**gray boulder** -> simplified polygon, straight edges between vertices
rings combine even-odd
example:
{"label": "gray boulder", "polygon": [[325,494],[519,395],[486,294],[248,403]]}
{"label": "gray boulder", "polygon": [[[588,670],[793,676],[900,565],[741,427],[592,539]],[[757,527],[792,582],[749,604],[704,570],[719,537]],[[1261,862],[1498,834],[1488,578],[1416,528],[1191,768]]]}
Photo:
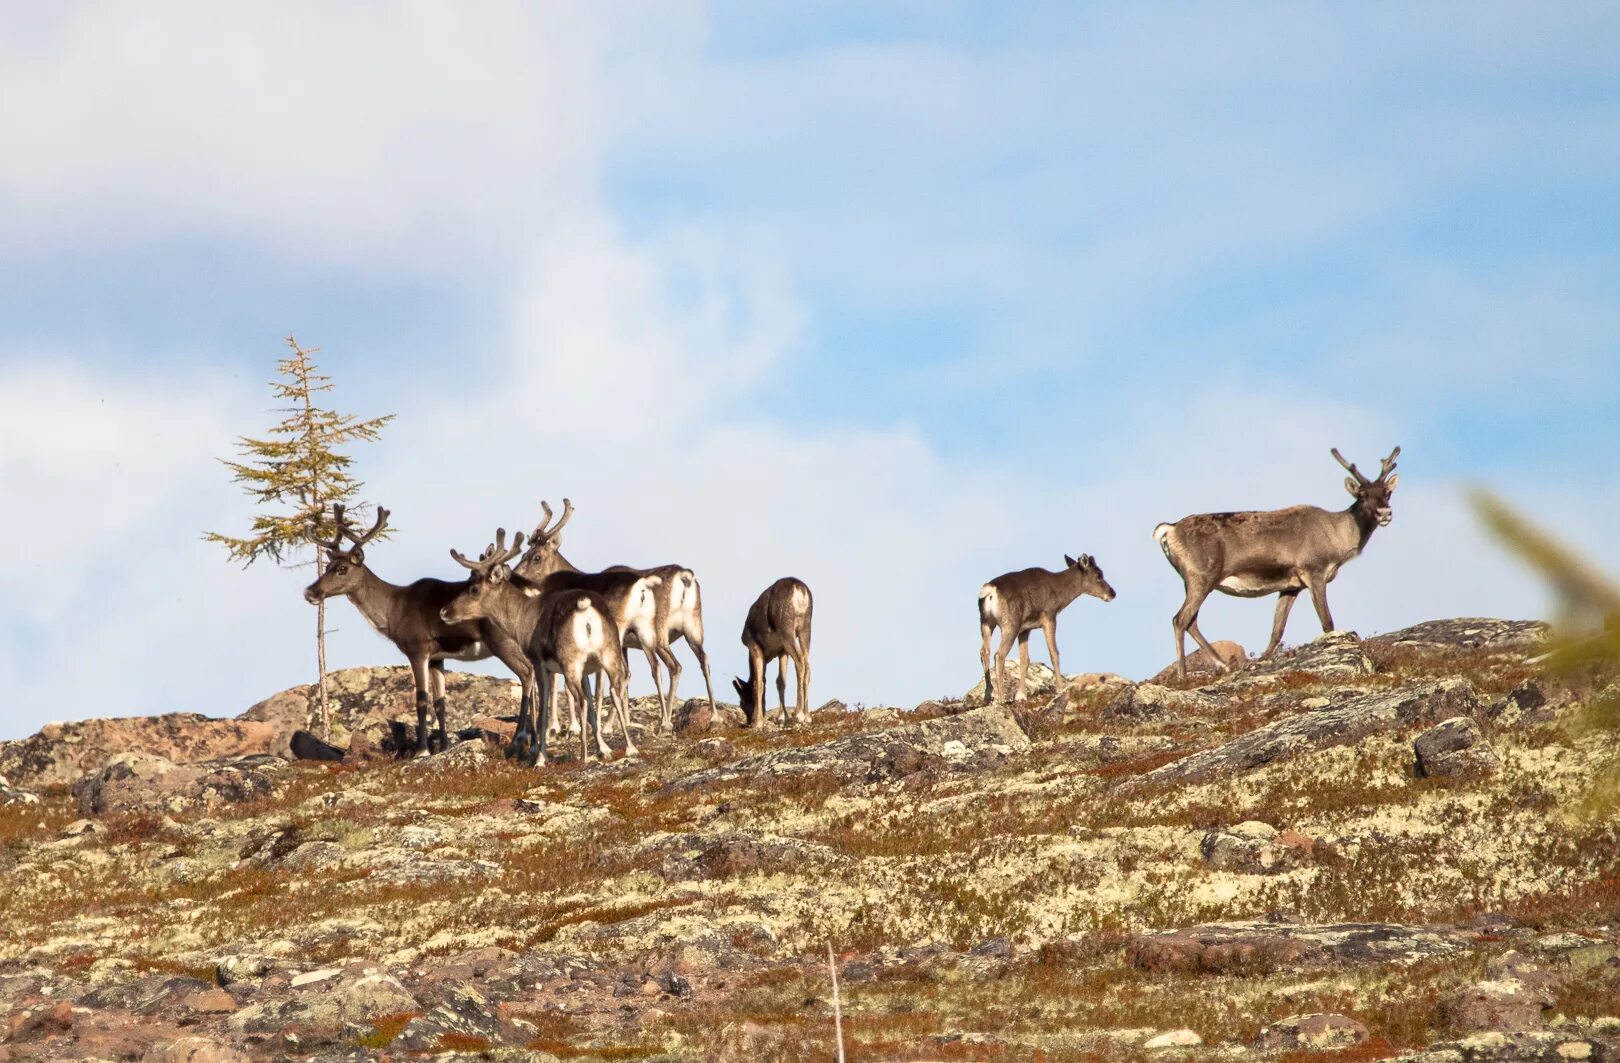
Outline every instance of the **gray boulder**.
{"label": "gray boulder", "polygon": [[1445,720],[1419,735],[1413,742],[1418,776],[1426,777],[1457,777],[1487,775],[1495,772],[1499,763],[1496,754],[1473,719],[1464,715]]}
{"label": "gray boulder", "polygon": [[1286,1017],[1264,1027],[1257,1036],[1254,1047],[1264,1051],[1308,1050],[1313,1051],[1333,1051],[1357,1046],[1368,1039],[1369,1031],[1363,1024],[1352,1018],[1337,1014],[1316,1013]]}

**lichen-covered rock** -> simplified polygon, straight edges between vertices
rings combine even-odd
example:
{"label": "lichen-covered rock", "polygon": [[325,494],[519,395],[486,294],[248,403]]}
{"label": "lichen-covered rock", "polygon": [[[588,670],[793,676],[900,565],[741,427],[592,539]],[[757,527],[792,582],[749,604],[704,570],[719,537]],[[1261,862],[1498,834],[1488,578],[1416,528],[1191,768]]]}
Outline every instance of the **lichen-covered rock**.
{"label": "lichen-covered rock", "polygon": [[[1049,664],[1030,660],[1025,683],[1024,693],[1025,699],[1047,698],[1057,692],[1056,678]],[[1010,700],[1017,691],[1019,668],[1016,648],[1006,661],[1006,684],[1003,697]],[[963,700],[971,704],[983,704],[987,701],[985,684],[982,677],[965,695]],[[994,677],[995,661],[992,657],[992,674]]]}
{"label": "lichen-covered rock", "polygon": [[257,1002],[236,1012],[227,1022],[232,1029],[250,1032],[276,1031],[295,1024],[318,1030],[333,1031],[381,1017],[419,1010],[418,1002],[392,974],[371,965],[353,964],[346,967],[311,972],[290,979],[291,995]]}
{"label": "lichen-covered rock", "polygon": [[1620,1058],[1620,1038],[1612,1035],[1593,1036],[1562,1032],[1526,1032],[1509,1033],[1491,1032],[1478,1033],[1458,1040],[1438,1042],[1419,1052],[1396,1057],[1389,1063],[1611,1063]]}
{"label": "lichen-covered rock", "polygon": [[1424,777],[1456,777],[1485,775],[1496,771],[1499,761],[1494,751],[1473,719],[1464,715],[1445,720],[1419,735],[1413,742],[1417,773]]}
{"label": "lichen-covered rock", "polygon": [[[1217,658],[1229,668],[1241,668],[1248,660],[1248,653],[1242,645],[1230,640],[1218,640],[1211,643]],[[1195,652],[1188,653],[1185,658],[1186,674],[1190,676],[1209,675],[1221,672],[1211,655],[1201,647],[1196,647]],[[1179,676],[1180,672],[1176,661],[1172,661],[1150,679],[1150,683],[1162,683]]]}
{"label": "lichen-covered rock", "polygon": [[278,757],[259,755],[209,763],[177,764],[154,754],[133,751],[116,755],[98,771],[81,779],[72,787],[81,812],[87,815],[140,811],[172,812],[214,808],[270,796],[284,787],[287,762]]}
{"label": "lichen-covered rock", "polygon": [[1301,925],[1257,922],[1201,926],[1133,936],[1126,952],[1131,963],[1146,970],[1215,973],[1253,973],[1285,968],[1348,964],[1381,963],[1406,964],[1456,953],[1467,946],[1457,937],[1430,929],[1388,924]]}
{"label": "lichen-covered rock", "polygon": [[1487,618],[1452,618],[1425,622],[1393,632],[1377,636],[1372,640],[1408,649],[1518,651],[1538,649],[1550,633],[1550,625],[1540,621],[1511,621]]}
{"label": "lichen-covered rock", "polygon": [[1353,1047],[1366,1041],[1370,1035],[1367,1027],[1355,1019],[1339,1014],[1317,1013],[1285,1017],[1264,1027],[1257,1036],[1254,1047],[1266,1051],[1293,1050],[1332,1051]]}
{"label": "lichen-covered rock", "polygon": [[1135,723],[1156,721],[1179,715],[1209,714],[1221,704],[1221,700],[1194,690],[1179,690],[1151,683],[1124,685],[1100,712],[1103,719]]}
{"label": "lichen-covered rock", "polygon": [[180,765],[276,752],[275,729],[260,721],[215,719],[193,713],[172,713],[158,716],[96,719],[48,724],[31,737],[0,743],[0,775],[11,781],[8,785],[25,789],[72,784],[99,770],[118,754],[146,753]]}
{"label": "lichen-covered rock", "polygon": [[248,1063],[251,1057],[236,1048],[205,1037],[187,1036],[166,1043],[153,1045],[141,1057],[141,1063]]}
{"label": "lichen-covered rock", "polygon": [[1209,866],[1217,870],[1227,870],[1253,874],[1277,874],[1309,863],[1313,845],[1313,840],[1293,831],[1281,832],[1268,824],[1256,821],[1247,821],[1226,829],[1207,832],[1201,843],[1201,854]]}
{"label": "lichen-covered rock", "polygon": [[1213,693],[1242,693],[1277,685],[1290,675],[1308,674],[1324,682],[1351,680],[1373,674],[1377,668],[1365,653],[1359,636],[1349,631],[1333,631],[1292,650],[1280,652],[1268,660],[1257,660],[1206,685],[1203,689]]}
{"label": "lichen-covered rock", "polygon": [[1450,1029],[1466,1033],[1489,1031],[1509,1032],[1538,1029],[1543,1026],[1544,1015],[1557,1003],[1556,989],[1559,980],[1552,972],[1517,952],[1511,951],[1491,960],[1486,967],[1486,978],[1456,990],[1441,1001],[1440,1015]]}
{"label": "lichen-covered rock", "polygon": [[444,987],[436,991],[440,999],[423,1014],[409,1020],[390,1047],[400,1051],[419,1052],[435,1049],[447,1035],[475,1039],[492,1040],[501,1034],[502,1024],[489,1000],[473,986],[463,984]]}
{"label": "lichen-covered rock", "polygon": [[859,734],[818,744],[777,750],[684,776],[669,783],[664,789],[669,792],[743,779],[755,780],[823,772],[848,781],[888,781],[944,763],[960,770],[993,763],[1029,750],[1032,744],[1009,708],[997,704],[947,717],[900,726],[874,734]]}
{"label": "lichen-covered rock", "polygon": [[1536,727],[1551,723],[1556,719],[1560,703],[1549,696],[1541,681],[1531,678],[1525,680],[1506,695],[1485,709],[1485,716],[1495,728]]}
{"label": "lichen-covered rock", "polygon": [[721,702],[712,704],[704,698],[690,698],[684,700],[672,713],[672,724],[675,734],[692,735],[739,729],[746,723],[740,707]]}
{"label": "lichen-covered rock", "polygon": [[1357,696],[1336,705],[1280,719],[1212,749],[1192,754],[1124,784],[1133,787],[1207,780],[1248,771],[1308,751],[1352,743],[1372,734],[1386,732],[1478,711],[1478,700],[1468,680],[1454,678],[1423,683],[1392,691],[1380,691]]}

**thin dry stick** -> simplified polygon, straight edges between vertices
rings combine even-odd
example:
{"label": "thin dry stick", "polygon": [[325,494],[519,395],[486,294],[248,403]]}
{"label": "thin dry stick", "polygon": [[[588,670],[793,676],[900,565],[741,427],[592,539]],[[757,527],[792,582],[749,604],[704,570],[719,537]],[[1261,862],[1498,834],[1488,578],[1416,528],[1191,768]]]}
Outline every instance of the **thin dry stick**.
{"label": "thin dry stick", "polygon": [[844,1063],[845,1057],[842,1039],[841,1008],[836,967],[832,945],[829,940],[828,945],[829,965],[832,978],[834,1013],[835,1019],[835,1037],[838,1063]]}

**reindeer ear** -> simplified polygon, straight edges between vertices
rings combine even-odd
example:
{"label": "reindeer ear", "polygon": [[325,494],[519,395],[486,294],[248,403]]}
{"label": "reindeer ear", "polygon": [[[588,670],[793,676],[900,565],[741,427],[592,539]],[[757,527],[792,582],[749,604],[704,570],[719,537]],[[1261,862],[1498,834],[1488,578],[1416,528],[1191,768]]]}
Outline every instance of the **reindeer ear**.
{"label": "reindeer ear", "polygon": [[349,560],[354,564],[359,565],[364,563],[364,555],[362,547],[356,546],[349,551]]}
{"label": "reindeer ear", "polygon": [[1344,482],[1346,488],[1349,494],[1353,496],[1359,497],[1360,493],[1360,486],[1354,477],[1347,477]]}
{"label": "reindeer ear", "polygon": [[495,583],[505,582],[510,574],[506,566],[503,564],[494,566],[490,573],[490,582]]}
{"label": "reindeer ear", "polygon": [[738,694],[740,695],[744,693],[744,687],[740,680],[734,677],[733,681],[733,685]]}
{"label": "reindeer ear", "polygon": [[1073,568],[1078,567],[1078,562],[1073,558],[1066,554],[1065,553],[1064,558],[1067,566]]}
{"label": "reindeer ear", "polygon": [[1399,474],[1391,475],[1385,483],[1386,491],[1391,493],[1395,488],[1399,479]]}

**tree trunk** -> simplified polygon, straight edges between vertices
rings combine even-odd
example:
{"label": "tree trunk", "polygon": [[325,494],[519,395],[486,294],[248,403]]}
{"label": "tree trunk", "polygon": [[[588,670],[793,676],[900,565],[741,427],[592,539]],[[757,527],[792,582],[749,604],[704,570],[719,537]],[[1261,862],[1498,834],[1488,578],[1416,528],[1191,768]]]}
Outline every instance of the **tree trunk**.
{"label": "tree trunk", "polygon": [[[323,599],[317,602],[317,640],[319,709],[321,722],[321,736],[323,740],[330,741],[330,718],[326,682],[326,660],[324,640],[324,623],[325,603]],[[324,567],[317,550],[316,570],[318,580]]]}

